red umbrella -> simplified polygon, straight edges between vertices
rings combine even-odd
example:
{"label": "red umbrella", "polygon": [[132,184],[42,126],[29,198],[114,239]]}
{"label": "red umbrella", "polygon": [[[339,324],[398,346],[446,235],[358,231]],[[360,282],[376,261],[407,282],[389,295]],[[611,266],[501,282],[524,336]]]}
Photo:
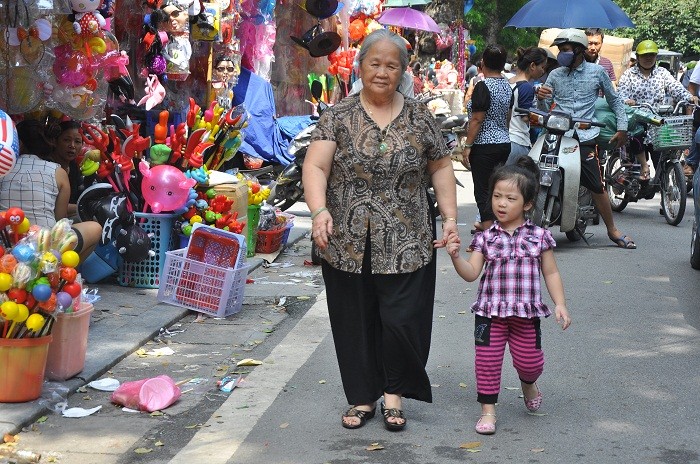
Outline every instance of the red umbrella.
{"label": "red umbrella", "polygon": [[438,33],[442,32],[435,21],[427,14],[418,10],[406,7],[400,8],[393,8],[385,10],[377,20],[380,24],[431,32]]}

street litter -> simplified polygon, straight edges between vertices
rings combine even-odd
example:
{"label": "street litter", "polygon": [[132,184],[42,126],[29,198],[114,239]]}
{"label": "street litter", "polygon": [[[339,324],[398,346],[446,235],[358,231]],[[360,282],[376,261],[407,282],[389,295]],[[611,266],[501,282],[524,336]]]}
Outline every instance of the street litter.
{"label": "street litter", "polygon": [[150,412],[166,408],[176,402],[181,397],[181,390],[175,383],[172,378],[165,375],[161,375],[153,378],[142,379],[136,381],[126,382],[113,392],[111,399],[112,402],[118,404],[134,409]]}
{"label": "street litter", "polygon": [[290,262],[276,263],[278,262],[269,263],[265,261],[264,263],[263,261],[263,267],[266,268],[272,268],[274,267],[285,268],[294,266],[294,264]]}
{"label": "street litter", "polygon": [[105,378],[93,381],[92,381],[87,385],[94,389],[102,391],[114,391],[120,386],[120,382],[116,379],[112,378]]}
{"label": "street litter", "polygon": [[161,347],[163,348],[159,348],[145,352],[146,355],[157,356],[165,356],[172,355],[176,352],[169,347]]}
{"label": "street litter", "polygon": [[61,416],[68,418],[78,418],[85,417],[91,415],[100,410],[102,407],[101,405],[96,407],[89,409],[78,407],[64,409]]}
{"label": "street litter", "polygon": [[226,393],[230,393],[233,389],[237,387],[241,380],[241,376],[224,376],[221,380],[217,381],[217,386],[219,390]]}
{"label": "street litter", "polygon": [[237,366],[256,366],[261,365],[264,363],[262,361],[251,359],[253,358],[247,358],[242,360],[237,363]]}

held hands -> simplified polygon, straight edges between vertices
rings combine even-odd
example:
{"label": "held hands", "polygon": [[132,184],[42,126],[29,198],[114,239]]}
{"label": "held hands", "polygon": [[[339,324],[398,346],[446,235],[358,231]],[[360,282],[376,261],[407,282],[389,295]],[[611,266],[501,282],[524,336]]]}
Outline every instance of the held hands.
{"label": "held hands", "polygon": [[433,243],[434,248],[442,248],[446,246],[448,242],[450,236],[454,235],[458,238],[458,229],[457,224],[455,218],[443,218],[442,228],[443,234],[441,239],[434,240]]}
{"label": "held hands", "polygon": [[571,324],[571,318],[567,309],[565,305],[556,305],[555,310],[555,316],[557,323],[561,325],[563,330],[566,330]]}
{"label": "held hands", "polygon": [[446,249],[449,255],[454,259],[459,258],[461,243],[460,237],[455,233],[451,233],[447,239]]}

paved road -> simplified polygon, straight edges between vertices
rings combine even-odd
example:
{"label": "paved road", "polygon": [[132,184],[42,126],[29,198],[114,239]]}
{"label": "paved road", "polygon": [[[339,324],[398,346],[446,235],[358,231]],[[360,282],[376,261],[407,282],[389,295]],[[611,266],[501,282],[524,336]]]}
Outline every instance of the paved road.
{"label": "paved road", "polygon": [[[225,367],[249,354],[265,362],[248,373],[245,386],[224,397],[212,389],[196,390],[202,400],[171,407],[163,416],[129,415],[107,404],[95,417],[70,422],[55,416],[21,435],[21,444],[32,450],[54,451],[62,463],[200,462],[215,463],[447,463],[471,460],[476,462],[593,463],[687,463],[700,461],[700,423],[697,419],[700,373],[700,298],[699,275],[688,264],[691,216],[678,227],[667,226],[659,214],[656,200],[628,206],[624,213],[615,215],[621,229],[635,238],[639,248],[633,251],[613,247],[602,226],[591,227],[590,245],[568,242],[563,234],[554,233],[559,245],[556,253],[574,322],[570,329],[563,333],[551,319],[542,323],[547,366],[539,383],[545,398],[539,415],[526,414],[518,388],[518,381],[507,356],[498,413],[498,433],[491,437],[478,436],[472,429],[479,410],[475,397],[471,335],[473,320],[467,308],[474,301],[477,284],[460,281],[445,253],[439,253],[438,284],[432,349],[428,367],[436,398],[432,405],[406,400],[404,405],[410,425],[401,433],[388,433],[376,417],[361,430],[349,431],[340,427],[340,412],[346,407],[335,360],[322,289],[303,285],[315,279],[303,276],[297,286],[312,300],[290,298],[291,317],[275,320],[275,300],[259,308],[261,321],[276,329],[267,339],[251,337],[211,347],[202,338],[186,339],[180,350],[190,363],[130,356],[112,370],[122,376],[142,374],[139,363],[152,372],[170,367],[180,379]],[[475,211],[468,174],[459,173],[468,188],[460,191],[461,232],[466,238]],[[366,449],[377,442],[384,449],[372,451]],[[196,363],[193,373],[178,371]],[[235,331],[236,317],[226,322]],[[150,453],[136,454],[138,448],[150,449]]]}

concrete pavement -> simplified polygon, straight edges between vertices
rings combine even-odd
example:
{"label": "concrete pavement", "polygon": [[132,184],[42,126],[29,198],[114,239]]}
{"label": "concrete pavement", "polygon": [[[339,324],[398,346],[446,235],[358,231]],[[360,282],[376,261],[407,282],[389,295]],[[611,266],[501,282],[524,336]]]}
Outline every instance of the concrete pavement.
{"label": "concrete pavement", "polygon": [[[0,403],[0,434],[14,434],[49,411],[50,404],[44,401],[50,387],[64,387],[71,391],[93,380],[100,378],[119,362],[159,334],[161,328],[167,328],[188,315],[191,311],[185,308],[157,302],[157,289],[143,289],[122,287],[110,281],[90,286],[98,289],[101,298],[96,304],[91,318],[85,367],[77,376],[62,382],[45,382],[42,397],[34,401],[22,403]],[[268,301],[273,302],[285,295],[294,294],[293,285],[246,285],[243,311],[229,318],[239,320],[256,317],[245,312],[246,306],[254,302]],[[288,248],[308,235],[310,224],[309,216],[297,216],[287,243]],[[260,257],[247,258],[251,266],[249,276],[264,263]]]}

